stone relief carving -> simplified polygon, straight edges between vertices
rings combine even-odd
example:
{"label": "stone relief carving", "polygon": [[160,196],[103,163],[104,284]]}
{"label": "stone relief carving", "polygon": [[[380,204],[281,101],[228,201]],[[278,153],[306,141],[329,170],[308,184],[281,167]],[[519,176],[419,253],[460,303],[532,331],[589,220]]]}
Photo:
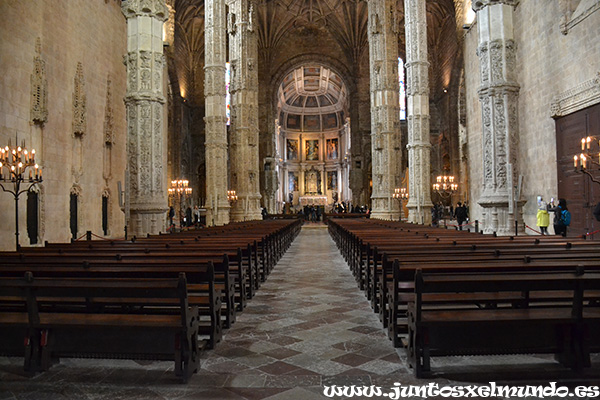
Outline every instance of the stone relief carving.
{"label": "stone relief carving", "polygon": [[111,146],[114,142],[114,119],[112,101],[112,83],[109,76],[107,79],[107,87],[106,102],[104,124],[104,142],[106,146]]}
{"label": "stone relief carving", "polygon": [[372,35],[373,34],[379,34],[381,31],[381,24],[379,19],[379,15],[376,13],[372,15],[371,16],[370,27]]}
{"label": "stone relief carving", "polygon": [[230,11],[228,14],[227,23],[227,30],[230,35],[235,36],[236,32],[236,14]]}
{"label": "stone relief carving", "polygon": [[481,79],[483,83],[487,83],[489,80],[489,75],[488,56],[487,54],[488,50],[488,46],[487,42],[480,45],[477,50],[477,54],[479,58],[480,63],[481,75]]}
{"label": "stone relief carving", "polygon": [[34,62],[33,72],[31,76],[31,108],[30,112],[31,118],[33,124],[43,125],[47,120],[48,116],[47,101],[47,96],[48,84],[46,74],[46,66],[45,62],[41,57],[41,40],[38,36],[36,40]]}
{"label": "stone relief carving", "polygon": [[600,102],[600,72],[598,72],[595,77],[576,86],[554,97],[550,107],[550,115],[554,118],[561,117],[590,106]]}
{"label": "stone relief carving", "polygon": [[255,13],[256,13],[254,5],[252,2],[250,2],[248,12],[248,21],[247,30],[250,32],[254,32],[254,27]]}
{"label": "stone relief carving", "polygon": [[86,103],[85,84],[82,63],[78,61],[76,73],[74,80],[75,85],[73,95],[73,124],[72,122],[73,134],[76,136],[83,136],[86,132]]}
{"label": "stone relief carving", "polygon": [[495,40],[490,43],[490,54],[491,74],[491,78],[492,82],[497,82],[503,80],[503,68],[504,60],[502,52],[504,46],[502,40]]}
{"label": "stone relief carving", "polygon": [[505,56],[506,70],[507,80],[512,81],[516,81],[516,75],[515,77],[516,67],[516,54],[517,46],[514,40],[507,40],[505,43]]}

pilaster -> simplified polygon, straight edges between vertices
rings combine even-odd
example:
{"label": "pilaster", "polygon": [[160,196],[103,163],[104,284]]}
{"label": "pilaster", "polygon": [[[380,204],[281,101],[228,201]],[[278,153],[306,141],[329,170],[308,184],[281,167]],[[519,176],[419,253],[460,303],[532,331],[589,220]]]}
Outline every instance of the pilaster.
{"label": "pilaster", "polygon": [[429,90],[427,36],[427,25],[425,0],[405,0],[405,24],[407,60],[406,64],[407,74],[407,110],[408,132],[409,182],[408,222],[428,224],[432,222],[430,209],[433,205],[431,201],[430,168],[430,131]]}
{"label": "pilaster", "polygon": [[225,68],[226,56],[226,13],[224,0],[207,0],[205,4],[205,118],[206,132],[205,136],[206,166],[207,225],[223,225],[229,223],[229,211],[230,207],[227,197],[227,164],[228,158],[227,149]]}
{"label": "pilaster", "polygon": [[397,73],[398,57],[398,27],[399,23],[396,8],[395,0],[368,0],[368,6],[369,24],[368,28],[370,67],[371,123],[372,171],[373,192],[371,197],[372,203],[371,218],[397,220],[400,213],[398,203],[392,197],[398,179],[396,175],[397,167],[401,157],[400,146],[399,111],[399,86]]}
{"label": "pilaster", "polygon": [[477,13],[479,40],[477,52],[480,63],[481,86],[478,92],[482,110],[483,180],[483,192],[477,203],[484,208],[482,226],[485,233],[495,232],[501,235],[514,234],[515,221],[522,221],[522,207],[524,203],[517,197],[519,170],[517,153],[518,149],[518,98],[520,87],[516,80],[516,47],[513,30],[513,12],[516,1],[502,0],[487,0],[475,2],[474,9]]}
{"label": "pilaster", "polygon": [[162,36],[163,32],[163,22],[168,18],[168,11],[163,0],[146,1],[140,0],[127,0],[122,3],[122,11],[127,20],[128,42],[127,47],[128,53],[125,59],[127,70],[127,91],[124,99],[127,111],[127,193],[129,194],[127,215],[129,215],[128,230],[131,235],[141,236],[148,234],[158,234],[165,226],[167,207],[165,181],[163,147],[163,107],[165,100],[163,93],[163,77],[164,61]]}

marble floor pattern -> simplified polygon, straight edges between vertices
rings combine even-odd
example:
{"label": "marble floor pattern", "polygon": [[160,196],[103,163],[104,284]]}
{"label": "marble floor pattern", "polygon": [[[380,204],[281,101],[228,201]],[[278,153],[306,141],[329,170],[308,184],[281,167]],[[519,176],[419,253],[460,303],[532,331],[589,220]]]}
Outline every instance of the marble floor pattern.
{"label": "marble floor pattern", "polygon": [[565,382],[571,385],[600,383],[600,375],[597,356],[593,361],[596,368],[582,378],[563,371],[550,357],[538,356],[470,357],[449,357],[432,360],[434,370],[441,369],[432,378],[424,380],[415,379],[407,364],[403,349],[394,349],[364,295],[357,287],[354,279],[323,224],[306,224],[299,235],[231,329],[225,332],[224,339],[215,349],[203,353],[200,371],[185,385],[178,382],[172,372],[173,364],[169,362],[146,362],[102,360],[64,359],[47,372],[28,378],[22,371],[22,359],[0,358],[0,400],[17,399],[74,399],[89,400],[138,399],[142,400],[227,399],[303,400],[324,399],[323,387],[334,385],[377,385],[386,390],[398,382],[404,385],[426,385],[433,381],[441,386],[461,382],[485,384],[492,381],[514,384],[533,383],[544,384],[551,380]]}

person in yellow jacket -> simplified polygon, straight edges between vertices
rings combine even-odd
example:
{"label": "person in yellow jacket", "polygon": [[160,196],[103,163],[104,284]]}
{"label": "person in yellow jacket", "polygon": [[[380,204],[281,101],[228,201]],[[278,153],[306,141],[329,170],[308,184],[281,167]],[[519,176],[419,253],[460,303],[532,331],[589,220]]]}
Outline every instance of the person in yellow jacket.
{"label": "person in yellow jacket", "polygon": [[548,235],[548,230],[547,230],[549,223],[549,215],[546,202],[540,199],[538,203],[537,218],[537,225],[539,228],[542,235]]}

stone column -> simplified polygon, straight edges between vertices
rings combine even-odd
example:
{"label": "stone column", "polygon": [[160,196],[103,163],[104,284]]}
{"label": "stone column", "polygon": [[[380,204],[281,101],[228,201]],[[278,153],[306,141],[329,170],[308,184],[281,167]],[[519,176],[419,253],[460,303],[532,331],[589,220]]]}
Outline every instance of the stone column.
{"label": "stone column", "polygon": [[431,224],[431,206],[430,163],[430,131],[428,61],[426,11],[425,0],[405,0],[405,25],[407,61],[405,65],[407,69],[407,111],[408,133],[409,181],[408,222]]}
{"label": "stone column", "polygon": [[226,54],[226,28],[225,23],[226,17],[225,4],[224,0],[207,0],[205,4],[205,120],[206,130],[205,134],[206,190],[207,225],[223,225],[229,223],[229,213],[230,207],[227,197],[227,175],[228,167],[226,115],[226,103],[225,70]]}
{"label": "stone column", "polygon": [[481,86],[479,90],[479,98],[482,106],[483,182],[483,192],[477,203],[483,208],[483,218],[482,225],[485,233],[496,232],[501,235],[514,234],[515,221],[522,221],[522,207],[524,203],[515,197],[519,173],[519,167],[517,162],[518,138],[518,121],[517,116],[519,85],[516,81],[516,47],[513,30],[513,12],[517,0],[479,0],[474,3],[474,9],[477,13],[477,23],[479,34],[479,45],[477,51],[480,63]]}
{"label": "stone column", "polygon": [[231,101],[231,141],[230,145],[231,181],[231,189],[235,190],[239,200],[234,204],[231,214],[232,221],[256,220],[262,218],[260,206],[258,147],[258,70],[257,66],[258,58],[256,25],[255,16],[256,5],[254,0],[226,0],[229,7],[228,20],[229,46],[229,55],[231,75],[230,87]]}
{"label": "stone column", "polygon": [[124,99],[127,115],[127,151],[126,190],[128,194],[128,234],[139,236],[149,234],[158,234],[165,225],[167,208],[166,177],[163,167],[166,163],[163,148],[163,119],[165,98],[163,94],[163,68],[165,63],[163,52],[163,22],[167,19],[169,14],[163,0],[150,3],[138,0],[129,0],[122,3],[122,11],[127,20],[128,40],[128,53],[125,60],[127,68],[127,91]]}
{"label": "stone column", "polygon": [[400,162],[399,107],[399,87],[397,71],[398,59],[398,20],[395,0],[368,0],[369,29],[368,27],[370,67],[371,123],[372,177],[373,185],[371,218],[391,220],[397,220],[399,216],[398,202],[391,198],[397,185],[396,166]]}

